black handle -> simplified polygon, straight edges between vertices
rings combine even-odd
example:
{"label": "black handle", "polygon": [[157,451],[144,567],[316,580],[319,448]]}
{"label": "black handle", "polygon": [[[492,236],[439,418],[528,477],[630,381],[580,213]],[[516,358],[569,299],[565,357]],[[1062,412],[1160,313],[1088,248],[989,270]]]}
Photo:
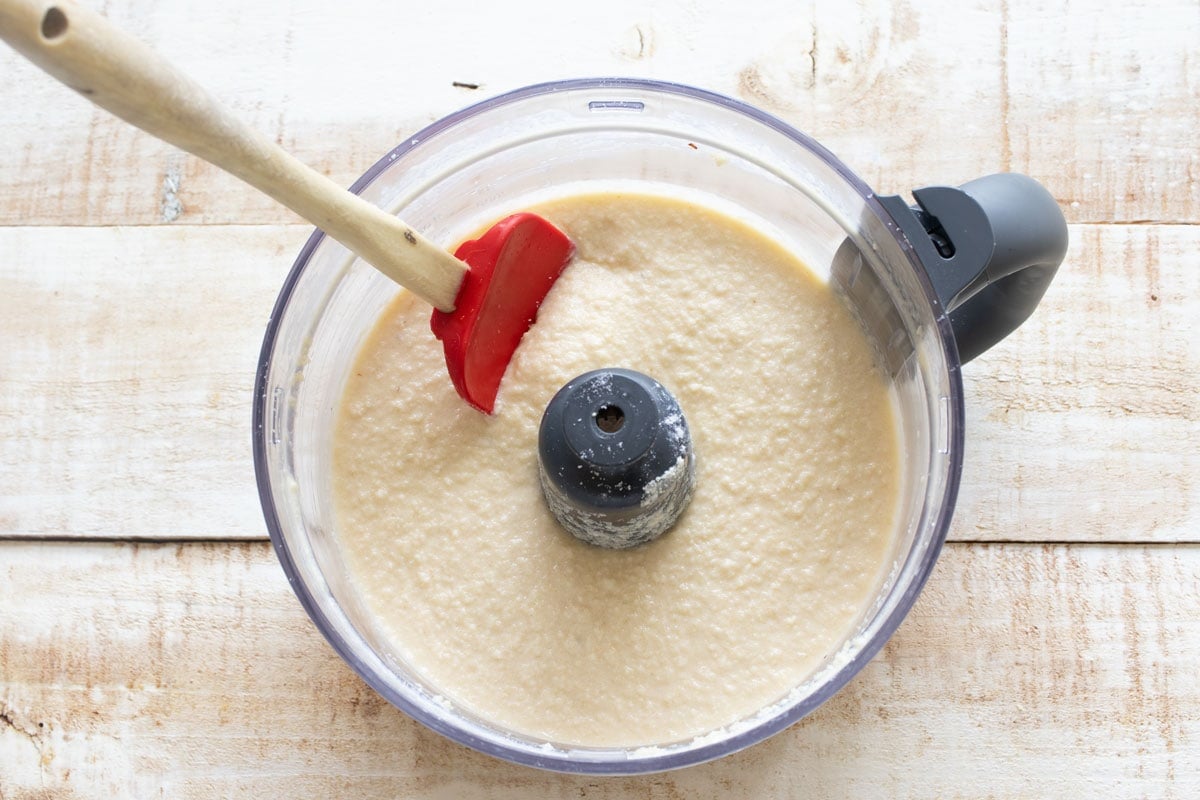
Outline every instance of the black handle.
{"label": "black handle", "polygon": [[1068,234],[1065,219],[1056,201],[1042,185],[1025,175],[1006,173],[982,177],[958,187],[928,187],[912,191],[919,206],[911,208],[900,196],[878,198],[915,249],[952,323],[961,361],[968,362],[1004,338],[1028,318],[1044,294],[1067,250]]}

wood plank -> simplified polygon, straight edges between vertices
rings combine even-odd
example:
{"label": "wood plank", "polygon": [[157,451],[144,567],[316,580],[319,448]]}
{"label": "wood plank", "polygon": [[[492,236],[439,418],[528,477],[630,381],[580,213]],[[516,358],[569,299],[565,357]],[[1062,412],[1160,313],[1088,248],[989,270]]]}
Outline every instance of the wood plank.
{"label": "wood plank", "polygon": [[5,542],[0,551],[0,797],[281,797],[304,796],[506,798],[560,796],[617,799],[749,797],[1196,797],[1200,784],[1200,546],[949,546],[913,614],[879,656],[842,692],[811,716],[772,740],[715,763],[664,775],[612,780],[566,777],[506,765],[452,745],[409,720],[366,688],[320,639],[291,593],[267,545],[139,545]]}
{"label": "wood plank", "polygon": [[[399,142],[451,111],[513,88],[549,80],[611,74],[673,77],[713,86],[717,74],[728,92],[736,86],[735,72],[755,52],[760,17],[723,5],[690,9],[676,0],[620,0],[563,12],[561,5],[540,0],[473,7],[468,15],[458,6],[431,3],[396,14],[381,14],[378,4],[363,0],[340,3],[334,12],[322,0],[299,0],[285,7],[266,3],[251,9],[233,0],[202,4],[181,1],[117,0],[104,4],[111,17],[162,50],[253,124],[265,130],[301,159],[347,186]],[[0,224],[152,224],[166,220],[197,223],[267,223],[296,221],[292,215],[209,167],[155,142],[91,107],[26,64],[8,49],[0,49],[0,140],[9,145],[0,160],[0,186],[12,187],[0,202]],[[765,0],[759,12],[788,21],[800,14],[803,33],[808,36],[807,7],[784,0]],[[173,200],[183,205],[176,218]]]}
{"label": "wood plank", "polygon": [[1003,4],[1004,73],[1007,80],[1001,101],[1004,111],[1001,144],[1007,167],[1044,178],[1072,219],[1095,221],[1200,221],[1200,116],[1200,59],[1196,59],[1196,44],[1200,39],[1200,7],[1192,0],[1152,0],[1142,3],[1011,0]]}
{"label": "wood plank", "polygon": [[[249,426],[252,383],[261,337],[277,288],[310,229],[304,227],[150,226],[134,228],[0,228],[0,335],[8,344],[0,353],[0,537],[160,538],[241,538],[265,536],[251,466]],[[963,486],[951,537],[960,540],[1089,541],[1200,541],[1200,394],[1196,391],[1200,365],[1200,273],[1191,266],[1200,245],[1200,226],[1075,226],[1069,259],[1038,312],[1015,336],[965,368],[968,422]]]}
{"label": "wood plank", "polygon": [[[1190,0],[1111,0],[1084,4],[1027,0],[954,6],[869,0],[850,7],[830,0],[764,0],[751,16],[739,4],[685,3],[680,0],[619,0],[567,14],[544,0],[476,8],[466,16],[454,5],[432,4],[381,20],[378,5],[360,0],[340,3],[335,14],[319,0],[249,6],[229,0],[203,3],[115,0],[104,5],[108,15],[168,54],[241,114],[304,160],[346,186],[387,151],[431,121],[472,102],[533,82],[611,73],[697,84],[756,104],[820,139],[880,191],[886,194],[1008,169],[1024,170],[1048,184],[1073,221],[1200,221],[1200,103],[1200,61],[1190,56],[1200,33],[1200,16]],[[122,225],[173,222],[202,224],[295,222],[294,216],[214,170],[97,111],[2,47],[0,54],[0,142],[0,225]]]}
{"label": "wood plank", "polygon": [[[807,126],[883,194],[938,183],[956,184],[990,172],[1019,171],[1043,181],[1075,224],[1129,221],[1200,222],[1200,102],[1200,62],[1193,56],[1200,37],[1200,12],[1192,0],[1141,0],[1132,3],[1025,0],[967,4],[869,2],[854,4],[818,2],[811,55],[786,46],[765,50],[754,70],[775,77],[758,99],[788,110],[788,98],[812,95],[812,105],[783,116],[797,125]],[[811,56],[811,75],[800,61]]]}
{"label": "wood plank", "polygon": [[0,536],[107,536],[146,537],[265,536],[249,454],[252,390],[262,333],[286,271],[312,228],[299,227],[24,228],[0,230],[0,337],[4,342],[0,363]]}
{"label": "wood plank", "polygon": [[1200,302],[1200,271],[1193,267],[1200,240],[1196,226],[1073,226],[1069,256],[1035,315],[1011,337],[963,369],[967,408],[967,441],[962,493],[952,536],[960,539],[1043,541],[1196,541],[1200,531]]}

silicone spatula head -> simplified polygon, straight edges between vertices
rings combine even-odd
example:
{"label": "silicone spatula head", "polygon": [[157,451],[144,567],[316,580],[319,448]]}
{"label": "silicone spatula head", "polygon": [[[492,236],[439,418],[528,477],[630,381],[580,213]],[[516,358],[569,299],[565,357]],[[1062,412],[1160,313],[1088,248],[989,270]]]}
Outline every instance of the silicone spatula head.
{"label": "silicone spatula head", "polygon": [[499,221],[478,238],[464,242],[454,254],[471,267],[460,287],[453,312],[434,310],[430,324],[435,335],[442,342],[449,375],[460,396],[476,408],[491,415],[502,378],[523,335],[535,321],[541,303],[574,254],[574,246],[570,239],[550,222],[532,213],[518,213]]}

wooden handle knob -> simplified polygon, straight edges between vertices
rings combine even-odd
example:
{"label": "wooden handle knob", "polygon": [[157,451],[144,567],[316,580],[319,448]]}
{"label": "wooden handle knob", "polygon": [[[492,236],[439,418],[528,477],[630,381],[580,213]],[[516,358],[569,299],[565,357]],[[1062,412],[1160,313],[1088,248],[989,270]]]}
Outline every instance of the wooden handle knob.
{"label": "wooden handle knob", "polygon": [[453,310],[458,290],[467,271],[466,265],[398,219],[334,184],[331,180],[300,163],[265,136],[240,121],[204,89],[134,37],[112,26],[101,16],[69,0],[0,0],[0,37],[49,74],[95,103],[134,125],[233,174],[304,217],[384,273],[443,311]]}

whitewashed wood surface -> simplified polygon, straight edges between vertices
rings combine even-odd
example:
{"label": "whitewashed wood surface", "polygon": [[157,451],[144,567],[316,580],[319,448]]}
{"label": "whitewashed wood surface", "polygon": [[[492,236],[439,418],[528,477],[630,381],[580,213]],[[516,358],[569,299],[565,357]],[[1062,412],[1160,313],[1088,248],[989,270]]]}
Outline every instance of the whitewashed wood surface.
{"label": "whitewashed wood surface", "polygon": [[617,0],[605,3],[434,4],[108,0],[105,13],[159,48],[286,147],[345,185],[416,129],[461,106],[530,82],[586,75],[637,75],[700,85],[756,104],[818,137],[882,193],[1009,169],[1030,173],[1050,187],[1071,221],[1072,250],[1041,308],[1017,334],[966,368],[968,456],[950,546],[901,633],[845,691],[795,728],[742,754],[670,775],[614,780],[567,778],[503,765],[444,742],[385,705],[340,663],[308,622],[267,546],[249,457],[251,383],[262,333],[275,293],[309,228],[226,176],[111,119],[0,48],[0,797],[602,797],[1200,797],[1200,104],[1200,4],[1194,0],[953,2]]}
{"label": "whitewashed wood surface", "polygon": [[913,614],[880,655],[827,705],[776,738],[717,762],[664,775],[622,779],[564,777],[504,764],[442,740],[384,702],[346,667],[308,623],[265,543],[137,544],[12,542],[0,571],[0,628],[6,684],[0,706],[0,749],[5,767],[5,798],[36,797],[40,787],[54,787],[64,797],[582,797],[593,798],[842,797],[1196,797],[1200,642],[1200,552],[1180,546],[953,545],[947,549]]}

